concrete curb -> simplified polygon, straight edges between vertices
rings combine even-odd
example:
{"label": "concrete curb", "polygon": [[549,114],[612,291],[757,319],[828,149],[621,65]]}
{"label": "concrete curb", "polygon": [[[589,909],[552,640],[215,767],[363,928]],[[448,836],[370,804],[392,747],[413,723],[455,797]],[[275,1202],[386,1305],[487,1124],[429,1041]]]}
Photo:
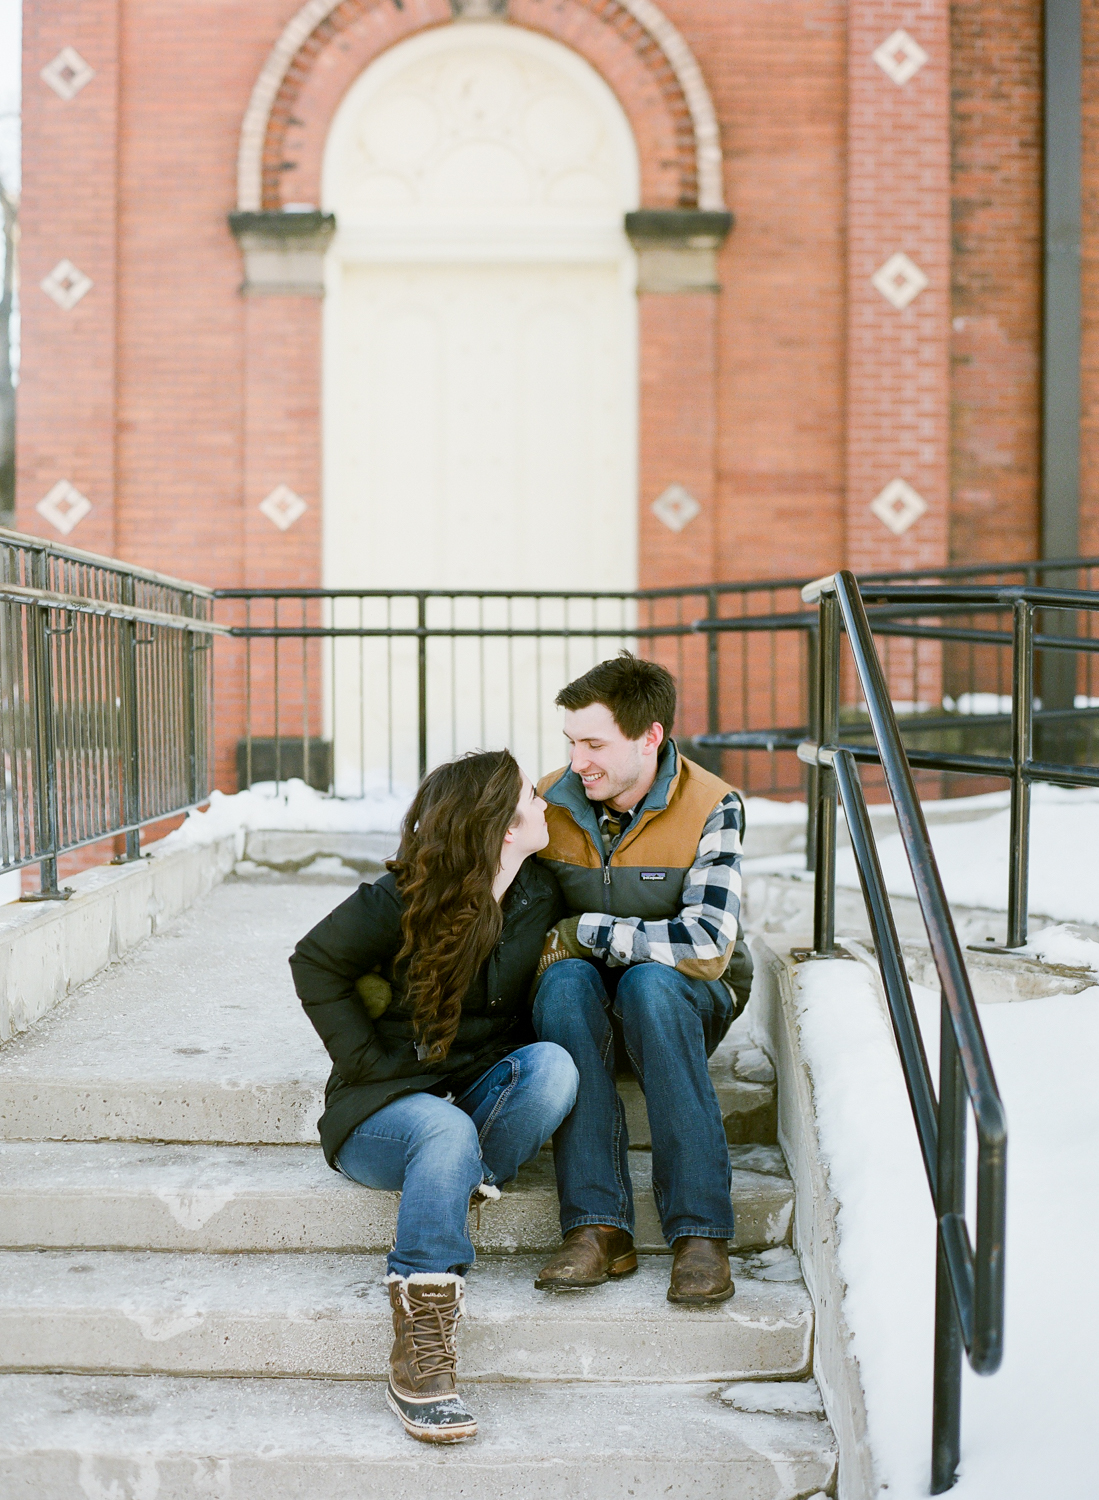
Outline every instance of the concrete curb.
{"label": "concrete curb", "polygon": [[756,966],[751,1011],[754,1026],[764,1033],[766,1048],[775,1065],[779,1091],[779,1138],[795,1185],[794,1238],[804,1279],[815,1309],[813,1368],[838,1445],[839,1461],[838,1500],[875,1500],[880,1491],[868,1435],[865,1399],[858,1363],[851,1349],[851,1334],[844,1315],[845,1282],[838,1262],[838,1202],[832,1190],[818,1137],[812,1070],[802,1050],[787,959],[757,937],[750,942]]}
{"label": "concrete curb", "polygon": [[223,880],[232,869],[236,858],[236,837],[231,835],[210,845],[159,852],[161,845],[151,845],[147,857],[130,865],[104,865],[79,873],[66,881],[74,893],[66,902],[13,904],[0,908],[0,1044],[33,1026],[63,998],[153,934]]}

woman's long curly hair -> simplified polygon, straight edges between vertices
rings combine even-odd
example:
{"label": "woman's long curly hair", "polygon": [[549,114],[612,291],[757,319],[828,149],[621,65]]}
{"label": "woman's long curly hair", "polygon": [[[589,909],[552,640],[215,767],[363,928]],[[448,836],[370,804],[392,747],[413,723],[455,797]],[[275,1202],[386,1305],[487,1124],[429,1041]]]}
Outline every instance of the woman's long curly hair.
{"label": "woman's long curly hair", "polygon": [[399,851],[388,864],[403,900],[402,929],[404,942],[395,963],[408,959],[405,1003],[410,1011],[418,1053],[427,1062],[438,1062],[447,1056],[459,1024],[462,1001],[477,972],[498,941],[503,923],[502,909],[493,894],[505,834],[515,821],[522,782],[519,766],[508,750],[471,754],[436,768],[424,779],[404,819]]}

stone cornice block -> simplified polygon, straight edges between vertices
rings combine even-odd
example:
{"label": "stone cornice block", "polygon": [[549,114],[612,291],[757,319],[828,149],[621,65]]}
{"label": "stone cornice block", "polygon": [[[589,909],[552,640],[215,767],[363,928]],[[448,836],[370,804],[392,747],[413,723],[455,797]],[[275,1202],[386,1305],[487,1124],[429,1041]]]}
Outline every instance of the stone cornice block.
{"label": "stone cornice block", "polygon": [[718,292],[717,254],[733,226],[733,215],[727,211],[688,209],[661,210],[643,209],[625,215],[626,233],[638,254],[638,291],[658,293]]}
{"label": "stone cornice block", "polygon": [[229,215],[229,226],[242,251],[245,273],[242,292],[247,295],[324,296],[324,256],[336,228],[335,216],[318,211],[273,212],[234,212]]}

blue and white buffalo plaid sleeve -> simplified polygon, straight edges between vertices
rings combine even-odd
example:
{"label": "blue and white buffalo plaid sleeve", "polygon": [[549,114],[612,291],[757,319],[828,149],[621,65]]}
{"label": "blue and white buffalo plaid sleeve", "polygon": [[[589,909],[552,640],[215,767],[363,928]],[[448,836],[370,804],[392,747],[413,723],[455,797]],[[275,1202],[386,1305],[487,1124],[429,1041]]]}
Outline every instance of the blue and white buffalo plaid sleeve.
{"label": "blue and white buffalo plaid sleeve", "polygon": [[729,948],[738,938],[740,914],[743,806],[736,792],[727,794],[711,813],[704,826],[694,862],[685,879],[682,894],[683,905],[678,915],[669,919],[616,918],[602,913],[584,913],[578,925],[578,940],[613,967],[646,962],[659,962],[698,978],[717,978],[724,970]]}

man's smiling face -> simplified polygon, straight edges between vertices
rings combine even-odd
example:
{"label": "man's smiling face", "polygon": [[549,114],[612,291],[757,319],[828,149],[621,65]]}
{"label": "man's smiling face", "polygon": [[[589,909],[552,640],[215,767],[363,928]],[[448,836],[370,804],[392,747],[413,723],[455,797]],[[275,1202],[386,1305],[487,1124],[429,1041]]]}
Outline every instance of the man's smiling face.
{"label": "man's smiling face", "polygon": [[594,703],[577,710],[565,710],[564,732],[570,747],[570,767],[580,778],[589,800],[613,804],[619,811],[630,808],[645,795],[653,783],[663,732],[661,724],[654,724],[637,740],[628,739],[617,725],[609,708],[603,703]]}

